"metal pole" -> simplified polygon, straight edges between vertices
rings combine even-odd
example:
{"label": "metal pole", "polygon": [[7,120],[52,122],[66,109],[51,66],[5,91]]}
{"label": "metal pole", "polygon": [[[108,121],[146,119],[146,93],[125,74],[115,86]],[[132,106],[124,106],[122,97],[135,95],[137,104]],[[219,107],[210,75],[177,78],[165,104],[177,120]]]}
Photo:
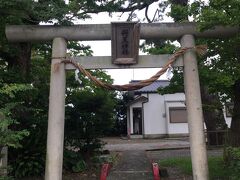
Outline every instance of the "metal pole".
{"label": "metal pole", "polygon": [[[64,131],[65,104],[65,88],[66,84],[65,69],[64,64],[58,64],[61,60],[54,57],[65,57],[66,53],[66,43],[65,39],[61,38],[55,38],[53,41],[52,57],[51,70],[50,86],[49,107],[48,127],[47,142],[47,150],[46,163],[45,176],[45,180],[62,180],[62,171],[63,153]],[[59,66],[56,69],[56,63]]]}
{"label": "metal pole", "polygon": [[[188,123],[190,136],[190,145],[192,165],[193,175],[193,180],[208,180],[208,166],[207,157],[206,144],[204,134],[204,132],[202,106],[200,91],[200,87],[198,71],[197,63],[196,54],[193,50],[190,50],[184,54],[184,82],[186,99]],[[184,35],[181,39],[181,43],[182,47],[194,47],[195,43],[193,35]]]}

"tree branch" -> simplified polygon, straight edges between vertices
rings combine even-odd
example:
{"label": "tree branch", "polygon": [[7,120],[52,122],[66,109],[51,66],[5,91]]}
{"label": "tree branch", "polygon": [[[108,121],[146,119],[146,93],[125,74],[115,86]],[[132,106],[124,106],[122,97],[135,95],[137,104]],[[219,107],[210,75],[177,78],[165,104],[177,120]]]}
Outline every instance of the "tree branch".
{"label": "tree branch", "polygon": [[[135,3],[129,4],[129,6],[125,8],[123,7],[118,7],[111,12],[131,12],[137,10],[141,10],[147,7],[155,2],[159,1],[157,0],[153,0],[151,1],[147,1],[141,4],[139,3]],[[102,5],[95,7],[97,8],[87,10],[79,14],[97,13],[104,12],[109,12],[109,11],[108,7],[110,3],[107,4],[103,6],[104,5]]]}

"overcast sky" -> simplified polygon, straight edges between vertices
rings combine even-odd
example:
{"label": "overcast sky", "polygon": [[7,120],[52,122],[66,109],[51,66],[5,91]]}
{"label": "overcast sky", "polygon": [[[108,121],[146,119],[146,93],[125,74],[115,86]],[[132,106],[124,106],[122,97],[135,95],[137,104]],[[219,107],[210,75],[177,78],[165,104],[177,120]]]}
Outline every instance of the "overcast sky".
{"label": "overcast sky", "polygon": [[[142,69],[121,69],[107,70],[107,72],[114,80],[114,84],[126,84],[130,82],[128,81],[135,80],[139,80],[146,79],[150,77],[156,73],[159,69],[155,68],[151,69],[149,68],[146,68]],[[93,14],[91,19],[81,22],[81,24],[107,24],[113,22],[121,21],[125,21],[127,18],[127,14],[123,14],[120,18],[121,13],[116,13],[111,16],[113,17],[109,17],[108,13],[100,13],[96,15],[94,14]],[[95,56],[111,56],[111,42],[109,41],[90,41],[86,42],[86,41],[81,43],[91,46],[94,53],[92,54]],[[157,6],[156,2],[155,4],[151,5],[149,12],[149,17],[155,13]],[[138,11],[138,15],[142,20],[144,17],[144,11]],[[164,20],[161,22],[172,22],[172,19],[168,17],[164,17]],[[166,79],[166,76],[164,76],[159,79]],[[139,53],[142,54],[142,52]]]}

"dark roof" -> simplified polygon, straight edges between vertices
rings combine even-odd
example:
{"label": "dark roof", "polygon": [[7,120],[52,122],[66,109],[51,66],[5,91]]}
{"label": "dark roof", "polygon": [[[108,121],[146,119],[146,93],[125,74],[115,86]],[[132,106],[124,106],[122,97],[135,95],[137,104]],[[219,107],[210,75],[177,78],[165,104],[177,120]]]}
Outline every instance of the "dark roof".
{"label": "dark roof", "polygon": [[138,97],[134,98],[134,100],[133,100],[127,104],[128,106],[137,102],[147,102],[148,100],[148,98],[143,96],[136,96]]}
{"label": "dark roof", "polygon": [[[158,88],[160,87],[164,87],[168,86],[170,82],[167,80],[158,80],[149,85],[138,90],[134,90],[135,93],[156,93]],[[136,83],[141,81],[139,80],[134,80],[130,81],[130,83]]]}

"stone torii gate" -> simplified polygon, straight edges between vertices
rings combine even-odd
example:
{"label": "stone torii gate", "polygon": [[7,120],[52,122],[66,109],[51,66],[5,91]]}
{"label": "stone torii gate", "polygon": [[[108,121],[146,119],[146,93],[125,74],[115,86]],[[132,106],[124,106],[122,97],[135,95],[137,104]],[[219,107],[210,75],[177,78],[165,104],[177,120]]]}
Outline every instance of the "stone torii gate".
{"label": "stone torii gate", "polygon": [[[48,124],[47,147],[47,152],[45,174],[45,180],[62,180],[62,174],[63,148],[64,132],[65,100],[65,70],[74,69],[71,65],[60,64],[58,71],[54,71],[54,65],[62,61],[61,57],[66,57],[67,45],[68,40],[80,41],[101,40],[111,40],[111,28],[110,24],[93,24],[91,25],[59,26],[43,26],[13,25],[6,27],[6,35],[9,41],[14,42],[38,42],[53,41],[50,87],[49,108]],[[183,55],[184,77],[184,84],[186,97],[187,115],[190,137],[190,146],[194,180],[208,180],[208,170],[206,146],[204,134],[202,107],[196,54],[193,50],[189,50]],[[230,28],[218,27],[214,29],[203,32],[198,32],[194,23],[155,23],[153,24],[141,24],[140,35],[140,39],[165,39],[180,40],[182,47],[195,47],[195,37],[206,38],[212,38],[229,37],[234,35],[239,32],[239,28]],[[160,55],[156,56],[140,56],[138,64],[125,66],[112,64],[110,57],[79,57],[75,59],[87,69],[104,69],[127,68],[160,67],[166,63],[169,55]],[[182,61],[177,61],[174,66],[182,66]]]}

